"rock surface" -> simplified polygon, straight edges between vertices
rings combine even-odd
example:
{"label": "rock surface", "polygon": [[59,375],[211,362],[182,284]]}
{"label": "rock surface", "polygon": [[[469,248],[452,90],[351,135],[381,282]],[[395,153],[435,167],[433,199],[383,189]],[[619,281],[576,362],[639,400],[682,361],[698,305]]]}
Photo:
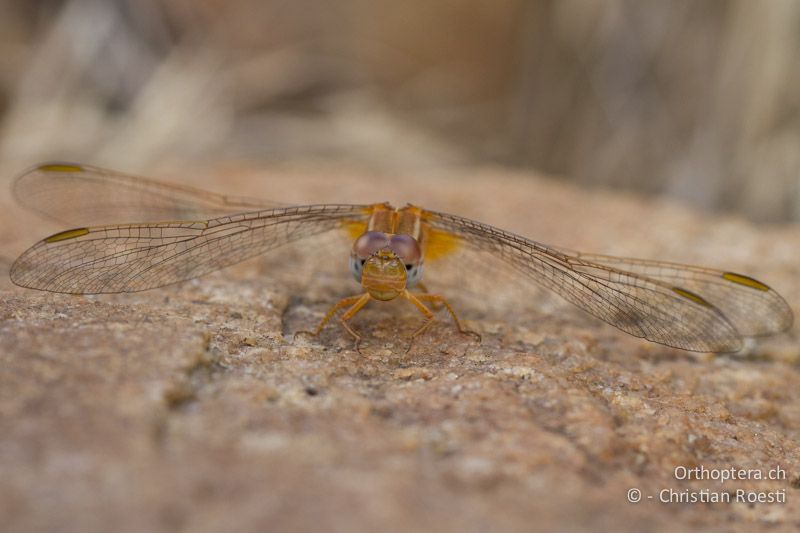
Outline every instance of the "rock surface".
{"label": "rock surface", "polygon": [[[456,332],[445,316],[404,354],[408,338],[420,319],[401,305],[371,305],[354,322],[367,338],[360,355],[343,329],[331,325],[318,340],[292,339],[294,330],[311,328],[335,299],[358,291],[346,271],[346,248],[329,258],[343,267],[343,277],[303,288],[287,280],[295,256],[279,254],[267,262],[256,260],[180,285],[137,294],[79,297],[44,293],[13,287],[4,274],[0,289],[0,528],[4,531],[197,531],[298,530],[365,531],[605,530],[670,531],[689,529],[752,531],[761,527],[800,527],[800,349],[795,331],[748,345],[743,353],[717,356],[683,352],[630,337],[532,289],[526,305],[511,304],[477,283],[470,288],[491,305],[462,303],[461,316],[484,337],[480,346]],[[254,170],[231,165],[201,172],[194,185],[291,202],[411,202],[481,220],[538,240],[576,249],[704,264],[749,273],[777,288],[797,312],[800,297],[798,227],[755,227],[735,218],[699,214],[674,205],[598,191],[588,192],[536,177],[489,169],[470,173],[368,176],[349,170],[282,169]],[[61,228],[14,207],[7,193],[2,194],[0,264],[6,273],[12,259],[33,242]],[[661,489],[720,492],[783,491],[786,503],[660,503]],[[783,472],[780,480],[676,480],[675,467]],[[455,290],[471,281],[425,279],[432,289]],[[643,491],[640,504],[627,502],[631,487]]]}

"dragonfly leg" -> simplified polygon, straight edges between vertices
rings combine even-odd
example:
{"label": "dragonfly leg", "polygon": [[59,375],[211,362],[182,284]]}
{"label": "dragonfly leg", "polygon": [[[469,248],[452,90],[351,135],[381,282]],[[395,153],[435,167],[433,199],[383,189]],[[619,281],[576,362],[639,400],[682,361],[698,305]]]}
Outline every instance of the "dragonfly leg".
{"label": "dragonfly leg", "polygon": [[410,351],[416,338],[428,328],[432,324],[435,319],[435,316],[433,312],[425,306],[419,298],[420,295],[415,295],[406,290],[402,294],[409,301],[425,316],[426,320],[412,335],[411,340],[406,350],[406,354]]}
{"label": "dragonfly leg", "polygon": [[362,338],[350,325],[348,321],[354,317],[364,306],[369,301],[371,297],[368,292],[357,297],[353,297],[345,300],[352,300],[353,298],[357,298],[352,305],[339,319],[344,328],[355,338],[355,342],[354,346],[357,352],[360,353],[360,345]]}
{"label": "dragonfly leg", "polygon": [[[416,284],[416,288],[423,294],[431,293],[424,282],[420,281]],[[437,311],[442,308],[441,302],[434,302],[431,306],[435,311]]]}
{"label": "dragonfly leg", "polygon": [[444,296],[436,294],[424,293],[426,294],[418,294],[414,297],[421,302],[424,301],[430,302],[435,305],[443,306],[447,309],[460,333],[472,336],[480,343],[482,339],[480,334],[474,331],[465,328],[458,317],[454,309]]}
{"label": "dragonfly leg", "polygon": [[349,333],[357,339],[357,343],[360,342],[360,335],[359,337],[345,321],[351,319],[370,299],[368,292],[363,294],[348,297],[341,300],[331,307],[315,329],[314,331],[302,330],[295,333],[294,338],[300,335],[308,335],[314,337],[318,336],[324,327],[337,312],[344,307],[351,306],[340,319]]}

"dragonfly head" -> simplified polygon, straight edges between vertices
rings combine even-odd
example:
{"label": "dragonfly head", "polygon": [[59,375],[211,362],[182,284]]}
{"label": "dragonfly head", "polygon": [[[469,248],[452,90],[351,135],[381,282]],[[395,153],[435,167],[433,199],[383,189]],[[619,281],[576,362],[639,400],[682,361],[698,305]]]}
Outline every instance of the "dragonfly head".
{"label": "dragonfly head", "polygon": [[360,236],[354,244],[350,260],[352,273],[370,295],[377,300],[386,301],[396,298],[408,287],[417,281],[421,275],[421,255],[418,242],[409,235],[388,235],[382,232],[370,231]]}

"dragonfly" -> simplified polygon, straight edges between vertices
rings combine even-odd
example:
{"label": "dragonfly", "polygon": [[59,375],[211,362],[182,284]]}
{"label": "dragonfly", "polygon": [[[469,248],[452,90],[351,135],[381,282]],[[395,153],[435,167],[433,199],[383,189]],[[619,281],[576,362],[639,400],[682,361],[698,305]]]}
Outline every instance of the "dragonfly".
{"label": "dragonfly", "polygon": [[16,285],[38,290],[72,294],[126,293],[149,290],[202,276],[248,259],[315,236],[342,232],[353,244],[349,251],[349,270],[362,289],[334,304],[310,334],[319,335],[334,316],[354,339],[357,350],[362,337],[349,323],[367,303],[407,299],[425,319],[412,335],[412,342],[435,321],[435,311],[445,307],[460,333],[481,337],[466,328],[445,295],[430,293],[422,281],[425,266],[447,257],[461,258],[479,253],[480,261],[513,271],[515,287],[522,291],[536,283],[599,319],[631,335],[678,349],[705,352],[734,352],[742,348],[744,338],[777,334],[791,327],[794,315],[786,301],[768,285],[746,274],[663,261],[582,253],[548,245],[467,218],[410,205],[396,208],[386,202],[360,205],[332,203],[288,206],[246,198],[228,196],[80,164],[57,162],[38,165],[16,178],[12,191],[19,203],[56,220],[75,220],[75,213],[92,218],[113,216],[142,222],[111,223],[73,227],[44,238],[25,251],[13,264],[9,275]]}

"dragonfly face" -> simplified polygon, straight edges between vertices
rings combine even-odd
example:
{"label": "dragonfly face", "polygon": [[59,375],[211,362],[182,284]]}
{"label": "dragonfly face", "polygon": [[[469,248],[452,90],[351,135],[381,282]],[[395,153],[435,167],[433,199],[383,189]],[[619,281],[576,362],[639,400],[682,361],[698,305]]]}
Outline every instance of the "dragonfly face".
{"label": "dragonfly face", "polygon": [[367,231],[356,240],[353,246],[350,259],[351,271],[355,278],[372,297],[378,300],[387,301],[396,298],[406,289],[414,285],[421,277],[422,256],[419,245],[415,239],[409,235],[399,234],[392,235],[378,231]]}

